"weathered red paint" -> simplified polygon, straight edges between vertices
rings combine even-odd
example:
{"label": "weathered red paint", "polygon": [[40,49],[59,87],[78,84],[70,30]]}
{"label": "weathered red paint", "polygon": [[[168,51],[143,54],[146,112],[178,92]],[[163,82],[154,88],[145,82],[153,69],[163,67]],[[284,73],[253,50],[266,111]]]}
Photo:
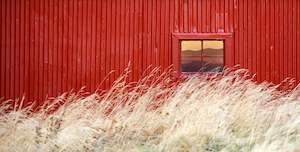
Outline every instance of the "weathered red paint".
{"label": "weathered red paint", "polygon": [[[94,91],[97,87],[108,88],[113,81],[126,67],[130,60],[134,71],[129,80],[137,80],[149,65],[165,68],[172,64],[178,64],[174,58],[173,46],[178,44],[172,44],[172,34],[181,33],[193,33],[197,35],[205,33],[220,35],[228,33],[232,35],[232,51],[225,50],[226,65],[233,65],[238,64],[257,74],[258,81],[267,81],[278,83],[288,77],[293,77],[300,81],[300,26],[300,1],[296,0],[0,0],[0,97],[7,99],[26,95],[29,100],[44,100],[46,96],[55,96],[71,89],[77,90],[84,86],[90,91]],[[99,84],[112,69],[117,71],[109,76],[100,87]]]}

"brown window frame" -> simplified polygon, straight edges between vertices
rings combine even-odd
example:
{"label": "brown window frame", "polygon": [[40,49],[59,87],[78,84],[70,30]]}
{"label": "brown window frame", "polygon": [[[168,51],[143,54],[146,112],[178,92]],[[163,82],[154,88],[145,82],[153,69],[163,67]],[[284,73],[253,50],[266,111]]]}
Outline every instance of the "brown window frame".
{"label": "brown window frame", "polygon": [[[224,66],[226,67],[230,67],[234,65],[234,57],[233,38],[232,33],[173,33],[172,36],[172,59],[173,65],[178,74],[179,74],[183,73],[181,69],[181,41],[187,40],[222,40],[224,43]],[[184,74],[191,74],[196,73],[194,72],[184,72]],[[199,73],[199,72],[195,72],[197,73]]]}

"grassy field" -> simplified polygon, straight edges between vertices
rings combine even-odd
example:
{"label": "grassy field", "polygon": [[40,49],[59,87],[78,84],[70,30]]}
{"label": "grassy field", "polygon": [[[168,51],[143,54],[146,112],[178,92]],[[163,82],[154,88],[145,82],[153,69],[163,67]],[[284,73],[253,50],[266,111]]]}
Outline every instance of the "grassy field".
{"label": "grassy field", "polygon": [[267,83],[257,84],[251,80],[251,76],[244,70],[231,71],[227,70],[220,76],[196,76],[178,81],[173,81],[170,71],[160,75],[157,69],[137,83],[126,83],[128,71],[114,83],[111,89],[106,91],[100,91],[87,95],[83,92],[73,93],[67,93],[46,104],[37,112],[33,113],[28,109],[20,109],[16,104],[14,110],[7,114],[7,108],[12,101],[8,101],[1,106],[0,125],[0,151],[90,151],[121,152],[125,151],[136,152],[207,152],[215,152],[219,151],[226,152],[246,152],[250,151],[291,152],[300,151],[300,87],[286,91],[277,91],[275,86]]}

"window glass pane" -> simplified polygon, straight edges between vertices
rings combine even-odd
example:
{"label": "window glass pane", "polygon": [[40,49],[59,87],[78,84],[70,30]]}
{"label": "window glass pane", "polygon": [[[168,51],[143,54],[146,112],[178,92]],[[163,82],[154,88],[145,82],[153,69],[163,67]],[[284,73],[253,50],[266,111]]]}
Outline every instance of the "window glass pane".
{"label": "window glass pane", "polygon": [[202,41],[200,40],[196,41],[181,41],[181,68],[182,72],[197,72],[201,69],[202,65],[201,52],[202,54]]}
{"label": "window glass pane", "polygon": [[205,68],[203,68],[204,72],[218,72],[222,71],[224,63],[224,43],[223,41],[213,40],[204,40],[203,43],[202,60],[205,65]]}
{"label": "window glass pane", "polygon": [[222,71],[224,63],[224,42],[219,40],[183,40],[185,41],[181,41],[181,68],[182,72],[218,72]]}

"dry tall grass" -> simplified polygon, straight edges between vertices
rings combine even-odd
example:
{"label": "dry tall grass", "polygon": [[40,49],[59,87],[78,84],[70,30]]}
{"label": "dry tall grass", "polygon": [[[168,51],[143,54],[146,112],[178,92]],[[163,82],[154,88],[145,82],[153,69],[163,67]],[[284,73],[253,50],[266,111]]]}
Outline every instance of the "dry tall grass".
{"label": "dry tall grass", "polygon": [[[245,70],[239,70],[231,72],[226,71],[220,76],[196,76],[176,82],[169,76],[169,71],[160,76],[156,70],[135,84],[126,84],[127,72],[115,82],[111,89],[105,92],[99,91],[88,96],[84,96],[79,93],[69,93],[58,97],[55,101],[44,106],[39,112],[31,113],[28,109],[19,109],[17,105],[14,110],[8,113],[6,104],[2,104],[0,120],[0,151],[97,151],[114,152],[129,151],[156,152],[163,151],[167,152],[204,151],[286,151],[300,151],[300,91],[299,87],[287,92],[276,91],[276,87],[264,82],[258,85],[252,82]],[[64,102],[57,110],[53,110],[58,104],[62,104]]]}

